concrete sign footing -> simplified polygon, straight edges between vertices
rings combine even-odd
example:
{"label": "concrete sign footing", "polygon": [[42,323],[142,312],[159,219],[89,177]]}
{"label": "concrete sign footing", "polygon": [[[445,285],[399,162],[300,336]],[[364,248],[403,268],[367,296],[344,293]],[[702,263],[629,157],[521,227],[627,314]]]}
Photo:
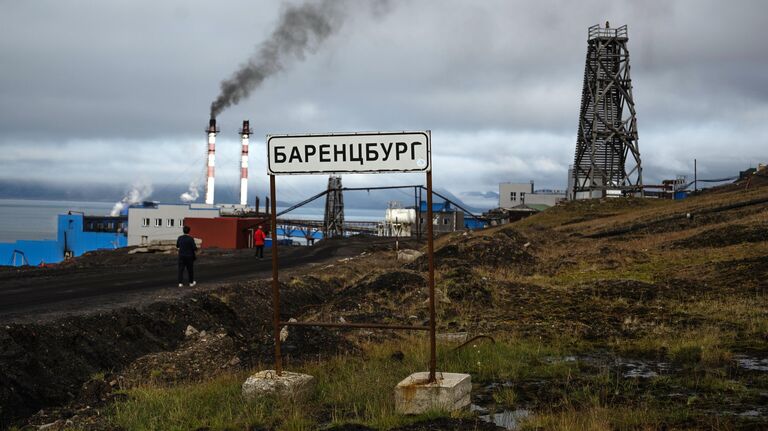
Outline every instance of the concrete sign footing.
{"label": "concrete sign footing", "polygon": [[418,372],[412,374],[400,382],[395,389],[396,412],[404,414],[420,414],[432,410],[443,410],[454,411],[470,406],[471,378],[470,374],[450,373],[436,373],[436,382],[428,384],[429,372]]}
{"label": "concrete sign footing", "polygon": [[275,394],[284,397],[299,397],[311,392],[315,384],[315,380],[313,376],[305,374],[283,371],[280,376],[273,370],[263,370],[252,375],[242,384],[242,395],[247,399],[254,399],[266,395],[271,395]]}

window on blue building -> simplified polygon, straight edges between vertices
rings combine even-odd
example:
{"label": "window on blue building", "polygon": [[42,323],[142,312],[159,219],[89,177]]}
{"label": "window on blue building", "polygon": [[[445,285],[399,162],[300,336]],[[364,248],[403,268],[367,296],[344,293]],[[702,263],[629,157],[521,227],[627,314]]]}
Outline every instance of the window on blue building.
{"label": "window on blue building", "polygon": [[83,216],[83,232],[121,232],[121,228],[127,219],[126,216],[119,216],[115,217],[107,216]]}

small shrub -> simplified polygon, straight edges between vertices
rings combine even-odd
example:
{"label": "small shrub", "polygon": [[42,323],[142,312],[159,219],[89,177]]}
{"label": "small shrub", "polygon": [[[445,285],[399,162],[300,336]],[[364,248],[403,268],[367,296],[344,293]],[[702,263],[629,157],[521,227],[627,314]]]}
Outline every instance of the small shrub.
{"label": "small shrub", "polygon": [[493,398],[496,403],[504,407],[510,408],[514,407],[517,401],[517,395],[514,389],[508,387],[504,387],[497,390],[493,393]]}
{"label": "small shrub", "polygon": [[670,351],[669,356],[674,363],[684,366],[692,366],[701,363],[703,351],[702,347],[697,345],[683,345],[685,346],[680,346]]}

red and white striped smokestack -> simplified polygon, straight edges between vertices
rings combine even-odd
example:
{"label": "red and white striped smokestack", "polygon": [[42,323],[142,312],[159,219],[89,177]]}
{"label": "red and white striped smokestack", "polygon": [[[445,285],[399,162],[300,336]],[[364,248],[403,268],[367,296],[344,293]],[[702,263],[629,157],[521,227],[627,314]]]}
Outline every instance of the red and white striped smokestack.
{"label": "red and white striped smokestack", "polygon": [[240,205],[247,206],[248,169],[249,136],[253,132],[249,127],[249,121],[244,119],[242,128],[240,132],[241,136],[241,147],[240,170]]}
{"label": "red and white striped smokestack", "polygon": [[207,161],[205,199],[205,204],[214,204],[215,168],[215,145],[216,135],[219,131],[216,127],[216,118],[211,118],[209,122],[209,126],[207,130],[208,136]]}

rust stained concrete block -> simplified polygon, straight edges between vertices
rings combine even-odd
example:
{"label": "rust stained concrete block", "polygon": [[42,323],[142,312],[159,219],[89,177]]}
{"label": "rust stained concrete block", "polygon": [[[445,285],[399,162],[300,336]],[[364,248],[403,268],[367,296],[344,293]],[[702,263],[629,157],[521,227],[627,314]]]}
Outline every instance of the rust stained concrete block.
{"label": "rust stained concrete block", "polygon": [[434,409],[453,411],[465,408],[470,405],[471,379],[470,374],[452,373],[436,373],[437,382],[428,383],[429,372],[417,372],[402,380],[395,388],[396,411],[405,414],[420,414]]}

